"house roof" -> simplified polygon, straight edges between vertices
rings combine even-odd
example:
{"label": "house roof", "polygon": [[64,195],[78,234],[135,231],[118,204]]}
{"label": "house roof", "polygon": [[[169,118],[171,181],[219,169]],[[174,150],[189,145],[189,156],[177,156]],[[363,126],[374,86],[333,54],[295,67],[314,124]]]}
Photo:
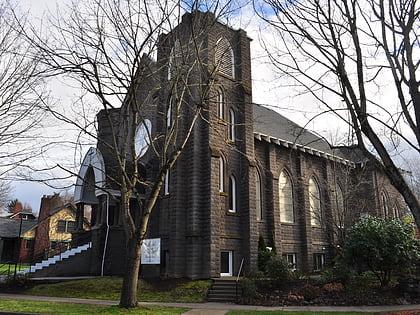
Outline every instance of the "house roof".
{"label": "house roof", "polygon": [[316,135],[310,131],[302,127],[275,111],[263,106],[254,103],[253,111],[254,125],[254,136],[259,140],[263,140],[287,147],[300,150],[317,156],[321,156],[329,159],[338,161],[347,164],[352,165],[353,161],[349,160],[349,157],[344,154],[344,151],[332,149],[329,143],[324,139]]}
{"label": "house roof", "polygon": [[21,233],[22,234],[29,230],[34,226],[36,225],[36,221],[32,220],[20,220],[1,217],[0,218],[0,237],[3,238],[14,238],[19,236],[20,223],[22,222],[22,226]]}
{"label": "house roof", "polygon": [[20,212],[13,213],[5,217],[12,218],[14,218],[20,215],[25,215],[27,216],[29,220],[35,220],[36,218],[36,217],[32,212],[18,211]]}
{"label": "house roof", "polygon": [[72,204],[68,203],[66,204],[61,206],[54,209],[50,211],[50,216],[51,216],[60,211],[66,208],[68,208],[74,212],[76,212],[76,210],[74,206]]}

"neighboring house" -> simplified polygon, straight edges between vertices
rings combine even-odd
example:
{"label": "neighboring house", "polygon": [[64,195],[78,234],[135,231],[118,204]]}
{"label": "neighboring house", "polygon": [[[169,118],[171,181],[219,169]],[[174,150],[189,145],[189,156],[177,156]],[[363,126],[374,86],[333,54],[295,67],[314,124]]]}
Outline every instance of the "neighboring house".
{"label": "neighboring house", "polygon": [[[76,228],[76,209],[72,204],[68,203],[65,204],[59,194],[55,194],[50,196],[44,195],[41,200],[40,210],[38,220],[30,213],[18,210],[14,213],[5,217],[0,217],[0,256],[1,262],[6,262],[33,263],[53,256],[68,249],[72,240],[72,234]],[[85,219],[82,225],[84,229],[88,229],[89,224]],[[19,239],[19,230],[21,236]]]}
{"label": "neighboring house", "polygon": [[15,262],[19,260],[19,246],[22,241],[19,236],[19,232],[24,233],[28,231],[36,224],[36,220],[21,220],[13,219],[6,217],[0,217],[0,263],[8,263]]}
{"label": "neighboring house", "polygon": [[[38,223],[22,235],[23,240],[21,250],[22,253],[27,253],[26,257],[22,255],[23,262],[27,262],[38,261],[55,255],[68,249],[72,240],[72,234],[76,229],[76,211],[74,206],[70,203],[64,204],[58,193],[51,196],[44,195],[41,200],[40,212],[39,213]],[[88,223],[84,221],[83,226],[86,230],[88,227]]]}
{"label": "neighboring house", "polygon": [[[152,214],[148,233],[150,254],[158,250],[150,260],[153,264],[142,266],[143,275],[152,276],[185,277],[194,279],[236,275],[242,262],[246,273],[257,268],[258,239],[261,234],[268,243],[273,238],[278,253],[284,256],[295,268],[307,271],[319,270],[326,261],[334,256],[347,228],[359,217],[368,213],[385,216],[398,215],[402,208],[401,199],[384,175],[377,171],[358,150],[350,147],[332,149],[326,141],[274,111],[252,103],[250,40],[244,30],[234,30],[219,22],[209,13],[195,12],[185,14],[180,24],[169,34],[160,36],[158,60],[148,65],[156,74],[143,84],[141,95],[153,94],[153,99],[138,99],[139,103],[151,104],[144,112],[137,128],[140,133],[146,124],[150,126],[152,137],[164,131],[172,114],[167,88],[156,88],[156,82],[171,81],[171,62],[177,57],[172,55],[190,39],[193,22],[199,30],[210,27],[209,33],[196,39],[195,47],[206,47],[200,53],[200,59],[207,61],[196,77],[206,73],[216,73],[215,85],[211,86],[203,114],[204,119],[197,122],[187,147],[169,174],[160,198]],[[110,122],[103,111],[97,115],[99,140],[96,147],[89,150],[80,169],[75,192],[78,228],[81,232],[83,214],[89,206],[92,210],[92,228],[90,232],[93,245],[90,258],[91,274],[99,274],[102,269],[106,275],[122,274],[124,269],[126,246],[118,200],[118,191],[112,180],[116,178],[114,155],[108,150],[107,142],[112,140]],[[141,158],[146,175],[144,179],[153,178],[154,165],[159,160],[153,150],[147,150]],[[116,125],[125,117],[120,115],[120,109],[112,109],[112,120]],[[187,126],[192,113],[184,112],[181,125]],[[195,105],[193,90],[183,100]],[[141,210],[133,206],[132,212],[140,214]],[[200,85],[191,84],[193,89]]]}
{"label": "neighboring house", "polygon": [[26,256],[26,250],[23,252],[19,252],[19,245],[22,246],[22,241],[19,237],[19,232],[22,234],[30,230],[36,223],[36,218],[31,210],[23,209],[22,203],[17,201],[11,213],[7,213],[0,218],[0,263],[10,262],[14,262],[18,261],[22,254]]}

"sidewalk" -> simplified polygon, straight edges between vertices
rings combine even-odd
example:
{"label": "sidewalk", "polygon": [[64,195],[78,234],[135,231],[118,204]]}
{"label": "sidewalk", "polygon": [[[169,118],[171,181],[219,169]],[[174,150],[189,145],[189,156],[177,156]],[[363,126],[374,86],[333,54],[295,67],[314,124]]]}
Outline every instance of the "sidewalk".
{"label": "sidewalk", "polygon": [[[191,310],[183,314],[187,315],[222,315],[226,313],[230,310],[254,310],[277,311],[308,311],[317,312],[340,311],[369,312],[390,312],[395,311],[418,310],[420,314],[420,304],[412,305],[373,306],[288,306],[272,307],[245,305],[222,303],[181,303],[159,302],[139,302],[139,305],[152,305],[174,307],[189,308]],[[40,301],[86,304],[105,305],[117,305],[119,301],[113,300],[81,299],[79,298],[68,298],[50,297],[0,293],[0,298],[33,300]]]}

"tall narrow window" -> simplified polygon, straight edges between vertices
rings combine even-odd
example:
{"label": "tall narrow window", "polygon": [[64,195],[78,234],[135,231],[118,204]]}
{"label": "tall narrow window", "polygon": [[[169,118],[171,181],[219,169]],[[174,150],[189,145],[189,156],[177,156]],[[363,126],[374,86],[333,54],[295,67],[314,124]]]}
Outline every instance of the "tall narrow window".
{"label": "tall narrow window", "polygon": [[222,89],[219,89],[218,92],[218,100],[217,98],[218,106],[218,116],[219,120],[224,121],[225,118],[224,113],[224,94]]}
{"label": "tall narrow window", "polygon": [[222,156],[220,156],[219,161],[219,192],[223,192],[225,191],[224,186],[225,168],[225,164]]}
{"label": "tall narrow window", "polygon": [[174,41],[174,45],[171,50],[170,53],[168,61],[168,80],[170,80],[174,78],[176,74],[176,71],[180,68],[180,64],[182,59],[181,52],[181,46],[179,40]]}
{"label": "tall narrow window", "polygon": [[386,193],[383,191],[381,191],[380,196],[380,200],[381,208],[383,216],[387,217],[388,216],[390,215],[389,210],[388,203],[388,199]]}
{"label": "tall narrow window", "polygon": [[234,76],[234,57],[233,50],[230,43],[226,38],[222,37],[222,38],[218,40],[216,44],[215,55],[215,65],[218,72],[233,78]]}
{"label": "tall narrow window", "polygon": [[169,195],[170,192],[169,189],[170,172],[169,170],[168,170],[166,173],[164,183],[164,193],[165,195]]}
{"label": "tall narrow window", "polygon": [[262,220],[262,194],[261,179],[260,175],[258,171],[256,171],[255,193],[256,195],[255,194],[256,201],[255,199],[256,205],[256,212],[257,220]]}
{"label": "tall narrow window", "polygon": [[234,213],[238,212],[237,211],[237,186],[235,177],[232,174],[229,179],[229,212]]}
{"label": "tall narrow window", "polygon": [[336,184],[335,189],[335,205],[333,211],[333,221],[334,219],[333,225],[339,228],[344,228],[345,226],[345,219],[346,215],[344,214],[346,213],[345,208],[344,197],[343,192],[341,188],[338,184]]}
{"label": "tall narrow window", "polygon": [[169,100],[167,111],[167,117],[166,115],[167,121],[167,127],[171,127],[172,123],[172,115],[174,98],[172,95]]}
{"label": "tall narrow window", "polygon": [[232,110],[234,109],[229,109],[229,139],[231,142],[235,142],[236,138],[235,125],[235,112]]}
{"label": "tall narrow window", "polygon": [[315,179],[316,178],[310,178],[309,183],[309,202],[310,206],[311,224],[317,226],[321,225],[321,211],[320,192],[319,187]]}
{"label": "tall narrow window", "polygon": [[282,171],[279,178],[279,200],[280,214],[280,218],[282,222],[287,222],[291,223],[294,222],[293,196],[293,189],[290,177],[286,171]]}

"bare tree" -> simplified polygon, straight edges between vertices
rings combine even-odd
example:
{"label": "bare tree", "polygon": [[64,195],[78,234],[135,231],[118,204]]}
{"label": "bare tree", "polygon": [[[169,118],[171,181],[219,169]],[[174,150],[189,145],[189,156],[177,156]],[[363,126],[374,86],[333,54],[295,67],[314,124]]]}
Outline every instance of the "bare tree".
{"label": "bare tree", "polygon": [[[420,207],[419,202],[397,165],[393,149],[401,145],[408,146],[416,152],[420,154],[420,97],[418,72],[419,64],[419,2],[415,0],[370,0],[362,2],[354,0],[286,1],[263,0],[254,2],[255,9],[274,33],[275,40],[265,46],[276,69],[282,74],[290,78],[307,93],[313,96],[330,111],[351,127],[357,145],[372,162],[387,175],[391,182],[404,198],[414,217],[417,224],[420,228]],[[343,103],[344,107],[334,107],[338,99]],[[331,102],[333,96],[335,101]]]}
{"label": "bare tree", "polygon": [[[137,305],[137,289],[142,243],[146,236],[151,213],[159,197],[168,172],[174,165],[184,149],[205,109],[209,90],[214,80],[213,72],[202,58],[204,49],[202,38],[216,20],[214,15],[202,14],[192,15],[188,36],[175,28],[183,11],[178,2],[162,1],[141,1],[94,0],[73,4],[67,17],[62,15],[52,21],[47,34],[41,35],[37,29],[27,36],[46,67],[50,76],[63,75],[80,85],[86,92],[74,107],[75,117],[70,117],[67,112],[50,109],[51,113],[60,120],[76,128],[80,136],[77,146],[85,145],[80,141],[85,137],[95,142],[105,151],[113,156],[114,171],[106,171],[106,186],[90,185],[102,190],[119,202],[127,243],[127,261],[120,303],[121,307],[133,307]],[[109,135],[105,138],[96,133],[94,116],[88,114],[93,112],[86,104],[99,104],[100,114],[109,131]],[[143,175],[141,161],[146,150],[153,154],[152,177]],[[150,112],[156,113],[160,129],[152,129],[148,122]],[[226,6],[213,5],[219,15],[226,11]],[[159,63],[150,58],[162,53]],[[78,174],[70,169],[66,169],[73,176]],[[139,213],[131,211],[134,204]],[[91,103],[84,103],[89,96]],[[119,190],[118,197],[113,191]]]}
{"label": "bare tree", "polygon": [[19,14],[19,28],[16,20],[17,14],[11,2],[1,0],[0,5],[0,178],[4,178],[6,174],[35,155],[39,148],[34,144],[40,135],[36,133],[43,116],[42,105],[47,95],[45,91],[43,82],[39,74],[39,59],[30,57],[29,47],[20,28],[25,28],[27,20],[25,14]]}
{"label": "bare tree", "polygon": [[6,212],[8,211],[8,207],[7,206],[11,199],[12,189],[9,182],[2,180],[0,180],[0,214],[2,211]]}

